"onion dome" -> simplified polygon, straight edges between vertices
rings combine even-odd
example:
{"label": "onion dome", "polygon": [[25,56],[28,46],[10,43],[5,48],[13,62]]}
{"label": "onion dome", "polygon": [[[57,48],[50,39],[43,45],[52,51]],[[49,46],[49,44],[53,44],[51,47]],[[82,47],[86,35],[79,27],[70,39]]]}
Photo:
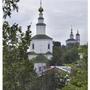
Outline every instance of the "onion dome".
{"label": "onion dome", "polygon": [[42,0],[40,0],[40,5],[39,12],[42,13],[44,11],[42,7]]}
{"label": "onion dome", "polygon": [[77,34],[75,35],[80,35],[78,30],[77,29]]}
{"label": "onion dome", "polygon": [[42,12],[44,11],[42,7],[40,7],[39,10],[39,12],[43,13]]}

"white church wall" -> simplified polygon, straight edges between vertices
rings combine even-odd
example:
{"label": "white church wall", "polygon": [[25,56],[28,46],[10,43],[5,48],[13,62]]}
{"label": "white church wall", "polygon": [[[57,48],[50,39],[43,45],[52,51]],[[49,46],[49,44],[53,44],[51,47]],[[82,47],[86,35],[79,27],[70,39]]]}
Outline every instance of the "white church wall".
{"label": "white church wall", "polygon": [[37,27],[36,25],[36,33],[39,34],[45,34],[45,27],[47,26],[42,26],[38,25]]}
{"label": "white church wall", "polygon": [[46,63],[35,63],[34,65],[34,69],[36,73],[40,76],[46,68]]}
{"label": "white church wall", "polygon": [[43,23],[45,21],[43,19],[39,19],[38,23]]}
{"label": "white church wall", "polygon": [[80,42],[80,36],[76,36],[76,40],[79,44]]}
{"label": "white church wall", "polygon": [[[43,39],[38,39],[40,40],[34,39],[36,40],[32,40],[31,43],[30,48],[30,52],[34,51],[36,53],[40,54],[40,53],[44,54],[48,52],[48,51],[52,53],[52,49],[53,45],[52,40],[48,39],[49,40],[45,39],[47,40]],[[50,49],[48,49],[48,44],[50,44]],[[32,44],[34,44],[34,49],[32,48]]]}

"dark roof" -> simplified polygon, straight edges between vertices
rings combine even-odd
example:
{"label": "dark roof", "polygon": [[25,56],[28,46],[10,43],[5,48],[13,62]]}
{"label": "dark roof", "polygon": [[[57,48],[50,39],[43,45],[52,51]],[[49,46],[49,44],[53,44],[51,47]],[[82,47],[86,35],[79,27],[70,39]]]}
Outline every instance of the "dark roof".
{"label": "dark roof", "polygon": [[34,52],[27,52],[27,54],[34,55],[49,55],[47,54],[52,55],[52,54],[53,53],[49,52],[43,54],[39,54]]}
{"label": "dark roof", "polygon": [[77,41],[74,39],[68,39],[65,41]]}
{"label": "dark roof", "polygon": [[40,35],[36,35],[31,38],[32,39],[52,39],[52,38],[46,35],[42,35],[38,34]]}
{"label": "dark roof", "polygon": [[45,26],[47,24],[43,23],[38,23],[35,25],[41,25]]}
{"label": "dark roof", "polygon": [[78,32],[76,35],[80,35]]}
{"label": "dark roof", "polygon": [[37,54],[34,52],[29,52],[26,54],[35,55]]}
{"label": "dark roof", "polygon": [[48,54],[52,55],[52,53],[48,51],[46,54],[47,55]]}
{"label": "dark roof", "polygon": [[31,61],[34,63],[47,63],[49,61],[44,55],[40,54],[39,55]]}
{"label": "dark roof", "polygon": [[43,17],[39,17],[38,19],[45,19]]}

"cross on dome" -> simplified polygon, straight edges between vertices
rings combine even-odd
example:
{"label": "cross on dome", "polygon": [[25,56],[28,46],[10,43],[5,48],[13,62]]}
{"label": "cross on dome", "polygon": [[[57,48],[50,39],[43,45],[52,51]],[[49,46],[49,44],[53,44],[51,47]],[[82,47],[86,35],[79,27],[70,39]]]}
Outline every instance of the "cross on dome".
{"label": "cross on dome", "polygon": [[40,7],[42,7],[42,0],[40,0]]}
{"label": "cross on dome", "polygon": [[42,13],[44,11],[42,7],[42,0],[40,0],[40,5],[39,12]]}

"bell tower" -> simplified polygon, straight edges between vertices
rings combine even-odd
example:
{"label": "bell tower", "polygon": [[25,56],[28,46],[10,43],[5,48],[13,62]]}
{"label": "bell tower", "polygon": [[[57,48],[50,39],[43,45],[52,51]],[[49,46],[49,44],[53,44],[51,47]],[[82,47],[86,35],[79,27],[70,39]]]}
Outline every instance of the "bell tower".
{"label": "bell tower", "polygon": [[70,39],[74,39],[73,30],[71,26],[71,30]]}
{"label": "bell tower", "polygon": [[36,34],[45,34],[46,32],[46,24],[44,23],[43,12],[44,11],[42,7],[42,0],[40,0],[40,8],[38,9],[39,13],[38,22],[36,25]]}
{"label": "bell tower", "polygon": [[78,30],[77,29],[76,40],[79,44],[80,42],[80,35]]}

